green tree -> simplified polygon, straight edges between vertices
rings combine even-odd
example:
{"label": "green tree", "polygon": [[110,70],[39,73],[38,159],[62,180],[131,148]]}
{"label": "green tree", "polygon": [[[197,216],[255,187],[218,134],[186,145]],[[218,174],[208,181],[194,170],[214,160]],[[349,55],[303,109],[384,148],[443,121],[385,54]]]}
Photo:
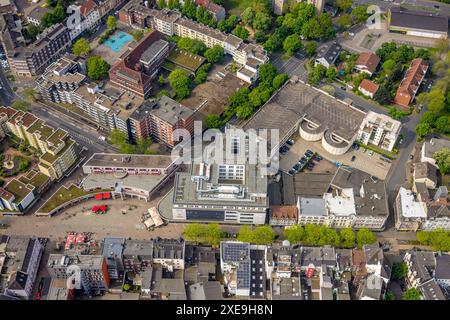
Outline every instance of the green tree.
{"label": "green tree", "polygon": [[166,4],[165,0],[158,0],[157,5],[159,9],[161,9],[165,8]]}
{"label": "green tree", "polygon": [[438,88],[436,88],[432,90],[427,94],[428,106],[428,110],[433,112],[435,113],[439,113],[444,110],[445,106],[445,96],[443,91]]}
{"label": "green tree", "polygon": [[245,225],[240,228],[237,238],[238,241],[245,242],[252,242],[253,240],[253,233],[250,227]]}
{"label": "green tree", "polygon": [[392,267],[391,278],[393,280],[403,280],[406,276],[408,272],[408,268],[405,262],[402,262],[398,263],[394,263]]}
{"label": "green tree", "polygon": [[318,39],[322,36],[323,32],[319,23],[317,19],[314,18],[309,20],[305,23],[303,25],[301,31],[302,36],[307,39]]}
{"label": "green tree", "polygon": [[336,0],[336,5],[337,3],[338,8],[345,12],[346,11],[352,7],[353,1],[351,0]]}
{"label": "green tree", "polygon": [[185,50],[194,54],[198,54],[202,55],[205,51],[206,49],[206,45],[202,42],[199,40],[195,39],[191,39],[186,37],[187,38],[180,38],[177,43],[177,46],[181,49]]}
{"label": "green tree", "polygon": [[26,28],[27,33],[32,40],[34,41],[39,33],[39,30],[35,25],[31,24]]}
{"label": "green tree", "polygon": [[256,227],[253,231],[252,237],[255,244],[259,244],[264,245],[270,244],[274,241],[275,237],[275,233],[271,227],[269,226],[258,226],[260,227]]}
{"label": "green tree", "polygon": [[450,172],[450,149],[448,148],[443,148],[433,154],[433,158],[436,160],[440,171],[443,176]]}
{"label": "green tree", "polygon": [[109,138],[109,142],[113,145],[118,147],[119,146],[126,143],[127,139],[127,137],[126,133],[117,129],[114,129],[110,131]]}
{"label": "green tree", "polygon": [[246,25],[251,26],[255,17],[256,13],[252,7],[248,7],[242,12],[241,17],[242,20]]}
{"label": "green tree", "polygon": [[386,75],[391,75],[396,65],[396,61],[389,59],[390,60],[386,60],[382,65],[382,68]]}
{"label": "green tree", "polygon": [[342,15],[336,19],[336,23],[341,29],[345,29],[349,28],[352,24],[352,15],[350,14],[344,14]]}
{"label": "green tree", "polygon": [[172,98],[172,97],[171,93],[167,90],[160,90],[157,94],[157,98],[158,98],[164,95],[170,98]]}
{"label": "green tree", "polygon": [[193,0],[185,0],[184,3],[182,10],[183,15],[187,16],[188,18],[193,19],[196,17],[196,8],[195,1]]}
{"label": "green tree", "polygon": [[107,77],[110,66],[102,57],[98,56],[92,56],[87,59],[87,74],[89,78],[95,81],[96,80],[100,80],[106,77]]}
{"label": "green tree", "polygon": [[158,82],[159,86],[164,86],[166,82],[166,80],[163,75],[160,75],[158,78]]}
{"label": "green tree", "polygon": [[429,123],[420,123],[420,124],[416,126],[416,132],[419,137],[422,138],[426,137],[430,132],[431,132],[432,128]]}
{"label": "green tree", "polygon": [[272,84],[273,89],[276,90],[280,88],[289,78],[289,76],[285,73],[281,74],[280,74],[274,77]]}
{"label": "green tree", "polygon": [[196,85],[198,85],[204,83],[207,79],[207,73],[204,71],[198,71],[195,76],[194,81]]}
{"label": "green tree", "polygon": [[133,39],[138,42],[139,41],[141,40],[144,34],[145,33],[141,30],[133,30],[132,33]]}
{"label": "green tree", "polygon": [[308,57],[312,57],[315,53],[317,46],[317,42],[313,41],[310,41],[305,47]]}
{"label": "green tree", "polygon": [[345,228],[340,230],[340,241],[341,241],[340,245],[345,248],[353,248],[355,247],[355,243],[356,237],[354,231],[350,228]]}
{"label": "green tree", "polygon": [[178,99],[182,99],[188,96],[189,96],[190,92],[191,84],[191,80],[188,73],[184,70],[178,68],[176,69],[170,73],[169,78],[168,76],[170,85],[175,92],[176,96]]}
{"label": "green tree", "polygon": [[304,228],[300,225],[295,225],[291,226],[288,226],[290,227],[284,229],[283,234],[284,236],[292,245],[300,243],[303,239],[304,233]]}
{"label": "green tree", "polygon": [[109,17],[108,15],[107,22],[107,28],[110,30],[115,30],[116,28],[116,23],[117,25],[116,19],[115,17],[110,15]]}
{"label": "green tree", "polygon": [[183,237],[187,240],[189,241],[200,242],[202,241],[205,235],[205,226],[201,224],[197,223],[191,223],[186,226],[183,231]]}
{"label": "green tree", "polygon": [[204,54],[209,63],[216,63],[222,60],[224,56],[224,49],[219,45],[215,45],[211,48],[206,50]]}
{"label": "green tree", "polygon": [[74,55],[81,56],[87,56],[91,51],[90,43],[84,38],[79,38],[75,43],[72,48],[72,52]]}
{"label": "green tree", "polygon": [[207,128],[219,128],[222,126],[222,122],[221,118],[217,115],[213,114],[209,114],[206,118],[205,120],[205,124]]}
{"label": "green tree", "polygon": [[136,142],[136,149],[137,153],[141,154],[145,154],[151,149],[149,149],[152,144],[152,140],[149,138],[138,138]]}
{"label": "green tree", "polygon": [[36,92],[34,88],[28,87],[23,90],[23,94],[28,101],[32,101],[32,102],[36,101]]}
{"label": "green tree", "polygon": [[367,5],[356,6],[352,11],[352,15],[357,23],[363,22],[366,21],[369,16],[367,12]]}
{"label": "green tree", "polygon": [[247,119],[253,114],[254,110],[253,106],[248,102],[245,103],[236,107],[236,116],[240,119]]}
{"label": "green tree", "polygon": [[403,295],[403,300],[421,300],[421,295],[419,291],[415,288],[410,288],[405,291]]}
{"label": "green tree", "polygon": [[219,225],[220,224],[214,223],[207,225],[205,235],[205,241],[211,245],[215,247],[218,247],[223,237],[223,232]]}
{"label": "green tree", "polygon": [[383,85],[382,84],[374,95],[374,100],[381,104],[381,105],[385,105],[390,103],[392,99],[392,95],[390,91]]}
{"label": "green tree", "polygon": [[366,245],[375,243],[377,240],[376,236],[370,230],[366,228],[361,228],[357,233],[357,240],[358,248],[362,248],[363,245]]}
{"label": "green tree", "polygon": [[297,34],[293,34],[287,37],[286,37],[283,43],[283,48],[285,52],[289,55],[291,55],[302,48],[302,44]]}
{"label": "green tree", "polygon": [[237,25],[232,32],[232,34],[244,40],[247,40],[249,36],[249,32],[243,27],[241,25]]}
{"label": "green tree", "polygon": [[420,123],[427,123],[431,125],[435,123],[437,119],[437,116],[433,113],[429,111],[427,111],[422,115],[420,119]]}
{"label": "green tree", "polygon": [[385,295],[385,300],[395,300],[395,296],[391,291],[387,291]]}
{"label": "green tree", "polygon": [[253,20],[252,25],[255,30],[266,31],[271,28],[272,19],[270,15],[266,13],[262,12],[258,12],[255,16]]}
{"label": "green tree", "polygon": [[26,111],[28,111],[30,107],[30,103],[26,101],[22,100],[15,100],[11,105],[11,107],[17,110]]}
{"label": "green tree", "polygon": [[436,129],[440,132],[446,134],[450,133],[450,117],[445,115],[440,117],[436,120]]}
{"label": "green tree", "polygon": [[269,87],[272,85],[273,81],[277,74],[277,70],[276,67],[269,63],[264,63],[266,64],[261,65],[259,69],[259,77],[260,83],[261,83]]}
{"label": "green tree", "polygon": [[331,67],[327,69],[326,74],[326,76],[329,82],[333,81],[337,74],[336,69],[333,67]]}

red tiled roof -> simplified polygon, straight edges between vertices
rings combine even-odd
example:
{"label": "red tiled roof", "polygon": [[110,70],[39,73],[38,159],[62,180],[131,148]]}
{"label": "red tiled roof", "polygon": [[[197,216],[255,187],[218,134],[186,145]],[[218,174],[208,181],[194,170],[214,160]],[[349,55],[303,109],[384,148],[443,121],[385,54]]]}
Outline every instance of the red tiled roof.
{"label": "red tiled roof", "polygon": [[81,5],[80,9],[80,13],[84,16],[90,15],[88,14],[96,7],[96,3],[92,0],[86,0],[83,5]]}
{"label": "red tiled roof", "polygon": [[359,55],[359,56],[355,64],[357,66],[363,66],[367,68],[367,70],[373,73],[376,69],[380,61],[380,58],[375,54],[371,52],[364,52]]}
{"label": "red tiled roof", "polygon": [[394,100],[396,104],[404,106],[408,106],[413,99],[423,79],[428,68],[428,64],[421,58],[417,58],[412,61],[410,66],[405,75],[398,89]]}
{"label": "red tiled roof", "polygon": [[5,114],[6,115],[8,119],[14,116],[17,112],[17,111],[12,108],[8,107],[0,107],[0,115],[3,114]]}
{"label": "red tiled roof", "polygon": [[13,194],[2,188],[0,188],[0,197],[6,200],[11,201],[14,196],[13,195]]}
{"label": "red tiled roof", "polygon": [[283,218],[288,219],[293,219],[297,220],[298,212],[297,207],[295,206],[270,206],[270,217],[272,218],[279,219]]}
{"label": "red tiled roof", "polygon": [[359,87],[373,94],[377,92],[379,88],[379,85],[372,81],[367,79],[363,79]]}

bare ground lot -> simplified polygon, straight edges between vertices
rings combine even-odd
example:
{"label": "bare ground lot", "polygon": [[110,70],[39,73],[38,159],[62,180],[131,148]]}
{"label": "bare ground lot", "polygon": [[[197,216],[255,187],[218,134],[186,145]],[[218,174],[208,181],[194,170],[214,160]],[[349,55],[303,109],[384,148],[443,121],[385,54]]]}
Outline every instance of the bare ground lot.
{"label": "bare ground lot", "polygon": [[[207,81],[204,83],[196,86],[189,97],[181,101],[182,104],[193,110],[198,110],[196,120],[204,120],[208,114],[212,114],[221,115],[228,103],[228,98],[239,89],[248,85],[248,84],[235,76],[227,72],[224,65],[220,64],[213,67],[211,71],[209,72]],[[222,79],[218,76],[218,71],[226,75]]]}

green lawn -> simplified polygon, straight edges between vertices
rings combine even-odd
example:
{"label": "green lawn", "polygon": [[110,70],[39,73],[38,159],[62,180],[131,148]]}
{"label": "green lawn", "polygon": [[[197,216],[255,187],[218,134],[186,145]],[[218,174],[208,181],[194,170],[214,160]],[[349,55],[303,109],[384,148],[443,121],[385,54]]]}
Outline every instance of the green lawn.
{"label": "green lawn", "polygon": [[252,4],[253,0],[225,0],[224,2],[224,6],[226,10],[229,15],[238,15],[238,16],[248,7]]}
{"label": "green lawn", "polygon": [[69,201],[80,197],[87,194],[84,190],[80,188],[75,185],[70,185],[69,189],[63,186],[56,191],[38,211],[47,213],[52,211],[52,210]]}

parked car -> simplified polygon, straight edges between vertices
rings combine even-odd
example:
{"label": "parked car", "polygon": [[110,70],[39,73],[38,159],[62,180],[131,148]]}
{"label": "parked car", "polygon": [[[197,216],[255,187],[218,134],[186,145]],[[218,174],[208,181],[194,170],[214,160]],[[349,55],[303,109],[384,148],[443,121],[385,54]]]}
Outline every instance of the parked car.
{"label": "parked car", "polygon": [[353,155],[351,159],[352,163],[354,160],[355,162],[356,156]]}
{"label": "parked car", "polygon": [[296,173],[296,171],[292,169],[291,169],[287,172],[292,175]]}
{"label": "parked car", "polygon": [[300,167],[300,166],[298,163],[294,165],[292,169],[296,170],[297,171]]}
{"label": "parked car", "polygon": [[316,154],[313,158],[313,160],[317,161],[321,161],[323,158],[321,156],[317,155]]}
{"label": "parked car", "polygon": [[291,146],[294,145],[295,141],[291,139],[290,139],[286,141],[286,145],[287,144]]}
{"label": "parked car", "polygon": [[375,153],[371,150],[369,150],[368,153],[369,156],[371,156]]}

